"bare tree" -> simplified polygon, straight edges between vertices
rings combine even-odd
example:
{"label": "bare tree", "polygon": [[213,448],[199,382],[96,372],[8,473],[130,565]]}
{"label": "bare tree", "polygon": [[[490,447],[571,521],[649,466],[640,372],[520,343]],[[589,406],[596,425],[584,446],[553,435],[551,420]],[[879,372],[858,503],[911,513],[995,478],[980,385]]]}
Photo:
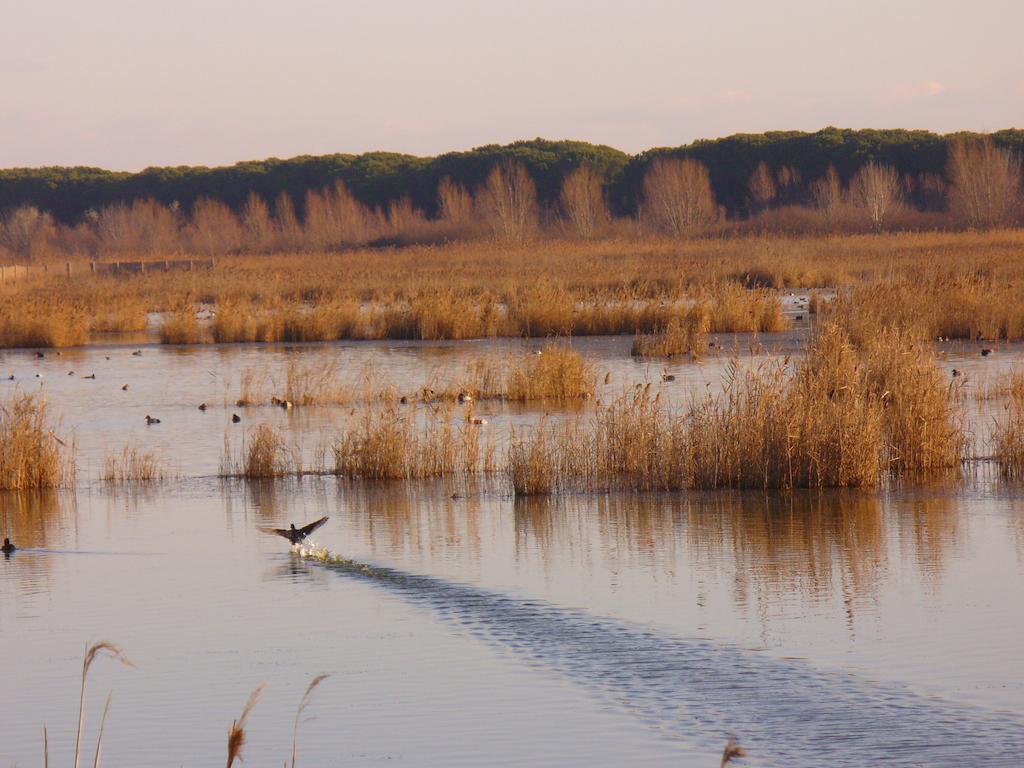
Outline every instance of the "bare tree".
{"label": "bare tree", "polygon": [[275,236],[275,230],[269,207],[262,197],[252,191],[249,196],[242,214],[242,225],[245,235],[246,247],[256,252],[267,252],[273,248]]}
{"label": "bare tree", "polygon": [[535,185],[524,165],[507,158],[493,168],[477,198],[478,207],[498,239],[517,242],[525,241],[534,235],[538,226],[538,209]]}
{"label": "bare tree", "polygon": [[812,183],[811,188],[811,193],[814,206],[820,213],[826,224],[831,225],[834,221],[842,201],[842,186],[837,172],[833,165],[829,165],[826,174]]}
{"label": "bare tree", "polygon": [[306,197],[305,217],[303,230],[307,244],[323,250],[328,250],[350,245],[362,244],[371,239],[372,217],[371,212],[352,195],[342,181],[338,180],[333,187],[320,192],[310,191]]}
{"label": "bare tree", "polygon": [[134,200],[130,205],[119,203],[100,210],[96,223],[101,251],[108,253],[170,253],[181,249],[182,222],[177,205],[166,206],[153,199]]}
{"label": "bare tree", "polygon": [[587,165],[582,165],[565,176],[560,193],[559,204],[564,224],[580,237],[589,238],[608,223],[610,216],[604,196],[601,178]]}
{"label": "bare tree", "polygon": [[902,198],[902,188],[900,176],[893,167],[870,162],[860,169],[851,181],[849,193],[854,208],[863,214],[875,230],[881,230],[886,221],[899,206]]}
{"label": "bare tree", "polygon": [[467,224],[472,220],[473,212],[473,204],[472,197],[465,187],[456,183],[449,177],[443,177],[438,186],[438,206],[441,219],[450,224],[457,225]]}
{"label": "bare tree", "polygon": [[392,236],[397,237],[405,236],[412,237],[417,230],[422,231],[425,222],[425,218],[422,212],[414,206],[409,196],[403,196],[389,203],[386,218],[387,226]]}
{"label": "bare tree", "polygon": [[245,239],[243,229],[231,208],[220,201],[207,198],[199,198],[193,207],[189,235],[193,248],[199,252],[209,254],[221,254],[233,252],[240,249]]}
{"label": "bare tree", "polygon": [[56,226],[50,214],[41,211],[34,206],[23,206],[6,212],[0,220],[0,246],[19,259],[34,259],[45,254],[49,249],[50,241],[56,233]]}
{"label": "bare tree", "polygon": [[702,163],[691,159],[659,158],[654,160],[644,179],[644,215],[657,228],[672,235],[679,235],[693,233],[717,221],[720,215],[712,189],[707,169]]}
{"label": "bare tree", "polygon": [[993,227],[1009,223],[1020,202],[1022,183],[1022,169],[1020,157],[1008,149],[996,147],[990,137],[975,140],[959,139],[951,144],[948,174],[951,182],[950,197],[951,208],[956,215],[972,227]]}
{"label": "bare tree", "polygon": [[275,200],[274,209],[274,218],[276,234],[276,247],[285,250],[298,250],[304,245],[302,228],[296,215],[293,199],[287,192],[281,192]]}
{"label": "bare tree", "polygon": [[771,170],[766,162],[762,161],[757,165],[748,182],[748,189],[755,208],[762,209],[766,207],[775,199],[777,192],[775,181]]}

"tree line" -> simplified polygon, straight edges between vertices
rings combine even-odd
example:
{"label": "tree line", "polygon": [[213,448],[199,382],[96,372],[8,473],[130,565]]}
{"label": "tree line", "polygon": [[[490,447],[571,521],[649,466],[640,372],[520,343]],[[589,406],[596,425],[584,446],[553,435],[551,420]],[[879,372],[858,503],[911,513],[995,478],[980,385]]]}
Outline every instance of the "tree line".
{"label": "tree line", "polygon": [[1021,159],[1024,131],[939,136],[925,131],[849,131],[829,128],[815,133],[786,132],[735,136],[673,148],[654,149],[632,157],[612,148],[578,142],[527,141],[426,158],[380,153],[271,160],[222,168],[155,168],[133,174],[78,168],[17,169],[0,172],[0,250],[16,258],[42,257],[51,252],[79,254],[325,250],[371,244],[396,244],[480,238],[520,241],[546,233],[582,237],[623,234],[691,235],[730,229],[766,229],[778,231],[858,231],[890,228],[983,227],[1016,224],[1021,218]]}

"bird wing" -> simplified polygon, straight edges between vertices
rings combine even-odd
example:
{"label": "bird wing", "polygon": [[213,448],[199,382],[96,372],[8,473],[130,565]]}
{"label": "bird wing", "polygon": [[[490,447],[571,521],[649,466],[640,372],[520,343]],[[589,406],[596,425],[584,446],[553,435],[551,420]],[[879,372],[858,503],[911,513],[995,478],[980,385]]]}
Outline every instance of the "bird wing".
{"label": "bird wing", "polygon": [[328,517],[326,516],[317,520],[302,527],[297,531],[303,536],[307,536],[319,528],[327,522]]}
{"label": "bird wing", "polygon": [[287,529],[281,529],[265,527],[258,527],[258,530],[264,533],[272,535],[277,535],[285,538],[290,540],[290,531]]}

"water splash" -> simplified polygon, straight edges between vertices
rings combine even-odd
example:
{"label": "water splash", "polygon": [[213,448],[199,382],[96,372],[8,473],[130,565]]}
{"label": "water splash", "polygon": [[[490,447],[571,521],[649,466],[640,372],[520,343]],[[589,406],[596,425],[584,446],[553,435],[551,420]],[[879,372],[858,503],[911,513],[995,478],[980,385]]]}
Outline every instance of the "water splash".
{"label": "water splash", "polygon": [[297,546],[296,555],[342,574],[369,580],[434,609],[442,618],[465,628],[488,642],[557,671],[642,719],[653,729],[714,749],[728,733],[737,732],[761,765],[794,768],[887,766],[953,768],[982,764],[989,768],[1019,766],[1024,749],[1024,716],[923,696],[899,685],[871,681],[848,673],[824,671],[798,660],[778,659],[707,640],[681,638],[633,624],[424,575],[413,574],[351,560],[319,546]]}

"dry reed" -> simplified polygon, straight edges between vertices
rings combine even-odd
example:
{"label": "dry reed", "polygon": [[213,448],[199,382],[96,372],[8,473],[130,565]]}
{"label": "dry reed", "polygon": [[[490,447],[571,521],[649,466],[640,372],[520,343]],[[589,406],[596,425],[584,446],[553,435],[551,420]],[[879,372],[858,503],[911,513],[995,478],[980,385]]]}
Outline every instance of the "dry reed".
{"label": "dry reed", "polygon": [[975,395],[978,400],[987,400],[1008,398],[1019,404],[1024,405],[1024,370],[1015,369],[1006,372],[994,379],[983,382],[976,391]]}
{"label": "dry reed", "polygon": [[215,307],[208,339],[216,341],[308,341],[350,338],[466,338],[472,336],[525,336],[653,333],[666,327],[679,308],[699,301],[709,308],[710,331],[770,331],[786,327],[775,295],[764,289],[748,290],[743,286],[816,287],[871,285],[883,310],[898,311],[904,299],[928,320],[928,336],[963,336],[974,327],[990,338],[1019,336],[1024,320],[1015,298],[1023,278],[1018,256],[1024,235],[1008,230],[979,233],[936,233],[830,237],[744,236],[690,240],[666,239],[549,240],[528,245],[477,242],[401,249],[227,257],[204,274],[148,271],[130,277],[86,273],[59,281],[50,274],[32,275],[0,289],[0,346],[54,346],[85,343],[91,331],[144,327],[145,312],[173,312],[196,302]]}
{"label": "dry reed", "polygon": [[76,472],[74,444],[59,438],[50,422],[48,404],[39,396],[17,394],[0,407],[0,490],[24,490],[59,487],[73,483]]}
{"label": "dry reed", "polygon": [[352,479],[383,480],[455,476],[466,476],[494,471],[494,447],[471,417],[457,418],[453,406],[449,405],[441,409],[428,409],[430,413],[421,415],[418,408],[400,409],[394,404],[367,409],[332,445],[335,474]]}
{"label": "dry reed", "polygon": [[[107,656],[131,668],[135,666],[125,655],[122,649],[114,643],[107,641],[102,641],[89,646],[86,650],[83,662],[80,696],[80,704],[78,724],[76,739],[74,764],[75,768],[79,768],[81,743],[84,728],[85,716],[85,699],[86,685],[89,671],[94,661],[100,656]],[[96,750],[98,756],[102,737],[102,733]]]}
{"label": "dry reed", "polygon": [[596,388],[596,373],[593,365],[579,353],[566,346],[549,344],[535,354],[523,358],[510,371],[507,397],[512,400],[522,401],[535,400],[555,400],[564,401],[592,398]]}
{"label": "dry reed", "polygon": [[992,437],[995,458],[1002,476],[1009,481],[1018,481],[1024,478],[1024,404],[1019,400],[1014,400],[1006,405],[1004,420],[997,420],[993,428]]}
{"label": "dry reed", "polygon": [[158,482],[164,480],[168,477],[168,472],[155,452],[145,451],[133,443],[124,446],[120,452],[109,452],[105,454],[101,480],[109,484],[141,484]]}
{"label": "dry reed", "polygon": [[632,356],[655,357],[668,357],[687,354],[697,356],[706,353],[708,346],[708,332],[710,325],[710,320],[700,307],[694,311],[690,311],[683,317],[675,317],[661,330],[653,334],[635,336],[631,350]]}
{"label": "dry reed", "polygon": [[227,768],[231,768],[236,759],[241,760],[241,751],[246,739],[245,725],[253,709],[257,704],[266,686],[265,682],[257,687],[250,695],[238,720],[234,721],[228,732],[227,755]]}
{"label": "dry reed", "polygon": [[160,329],[160,339],[162,344],[197,344],[202,342],[205,337],[192,307],[186,307],[176,311],[165,319]]}
{"label": "dry reed", "polygon": [[249,435],[242,449],[244,459],[242,476],[248,479],[274,478],[301,471],[300,462],[295,460],[285,443],[284,439],[278,431],[268,424],[259,424]]}
{"label": "dry reed", "polygon": [[735,737],[730,737],[723,751],[720,768],[724,768],[731,762],[737,759],[747,757],[748,753],[738,742]]}
{"label": "dry reed", "polygon": [[298,729],[302,715],[309,704],[313,693],[317,686],[325,680],[330,675],[322,673],[314,677],[308,685],[299,705],[295,718],[293,728],[293,740],[291,762],[291,768],[295,768],[297,763],[298,747]]}

